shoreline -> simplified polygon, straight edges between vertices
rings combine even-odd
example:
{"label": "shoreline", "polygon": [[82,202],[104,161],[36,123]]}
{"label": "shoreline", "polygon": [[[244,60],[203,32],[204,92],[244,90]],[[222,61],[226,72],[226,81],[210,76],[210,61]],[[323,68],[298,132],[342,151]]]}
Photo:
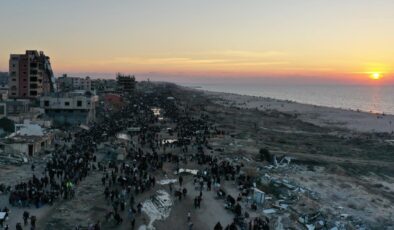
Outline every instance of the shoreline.
{"label": "shoreline", "polygon": [[277,111],[294,115],[301,120],[305,122],[324,127],[333,127],[351,130],[351,131],[369,133],[394,133],[394,115],[389,114],[373,113],[365,111],[339,108],[302,103],[288,100],[284,100],[267,97],[244,95],[234,93],[218,92],[201,89],[182,86],[188,89],[200,92],[212,98],[217,103],[228,107],[233,106],[244,109],[257,109],[261,111],[277,110]]}

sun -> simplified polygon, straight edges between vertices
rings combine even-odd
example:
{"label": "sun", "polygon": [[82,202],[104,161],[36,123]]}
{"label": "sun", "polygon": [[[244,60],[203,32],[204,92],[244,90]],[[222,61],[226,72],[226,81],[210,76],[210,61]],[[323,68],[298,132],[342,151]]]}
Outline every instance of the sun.
{"label": "sun", "polygon": [[381,73],[376,72],[371,74],[371,78],[374,80],[380,80],[382,76]]}

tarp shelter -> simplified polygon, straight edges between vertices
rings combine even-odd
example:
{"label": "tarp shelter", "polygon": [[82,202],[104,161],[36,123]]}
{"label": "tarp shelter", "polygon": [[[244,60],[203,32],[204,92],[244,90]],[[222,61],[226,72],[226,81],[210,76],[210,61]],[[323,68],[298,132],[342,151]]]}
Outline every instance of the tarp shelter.
{"label": "tarp shelter", "polygon": [[253,201],[257,204],[263,204],[265,199],[265,193],[262,191],[256,188],[254,188],[253,191]]}

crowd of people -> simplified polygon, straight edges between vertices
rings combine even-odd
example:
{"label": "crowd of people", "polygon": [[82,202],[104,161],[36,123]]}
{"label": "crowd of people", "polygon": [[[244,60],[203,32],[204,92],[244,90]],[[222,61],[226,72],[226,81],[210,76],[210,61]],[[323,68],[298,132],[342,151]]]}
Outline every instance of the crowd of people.
{"label": "crowd of people", "polygon": [[[130,98],[129,104],[117,112],[104,116],[100,122],[93,125],[87,130],[80,130],[76,132],[68,132],[63,139],[63,143],[57,146],[50,160],[46,163],[44,171],[40,175],[32,166],[33,176],[28,180],[12,187],[9,197],[9,204],[21,208],[34,207],[39,208],[45,205],[51,205],[62,198],[66,200],[74,198],[76,186],[94,170],[98,170],[102,172],[101,182],[104,189],[104,198],[110,208],[104,218],[88,226],[88,230],[100,230],[102,223],[114,218],[116,226],[122,224],[126,215],[131,229],[135,228],[136,217],[141,215],[143,205],[136,201],[137,196],[152,190],[156,184],[156,172],[162,169],[164,162],[171,162],[178,171],[181,165],[193,161],[205,168],[198,173],[193,180],[195,188],[199,191],[199,195],[194,197],[193,207],[200,209],[204,190],[218,192],[222,180],[229,180],[236,181],[240,187],[244,188],[242,193],[233,204],[235,217],[233,222],[223,228],[220,222],[215,225],[214,230],[225,229],[237,229],[237,219],[243,213],[238,202],[242,201],[242,196],[247,196],[252,183],[251,178],[241,175],[241,169],[243,165],[227,160],[222,160],[206,152],[211,150],[208,141],[211,135],[218,135],[224,133],[211,125],[208,115],[203,114],[196,116],[186,108],[182,108],[173,101],[166,99],[171,95],[164,93],[150,95],[140,95]],[[119,162],[115,160],[105,161],[98,160],[96,153],[99,144],[107,140],[126,128],[124,127],[139,127],[139,132],[131,136],[135,142],[133,146],[127,150],[127,162]],[[173,143],[163,142],[160,138],[160,129],[153,125],[159,121],[158,117],[154,115],[151,109],[154,106],[161,108],[164,116],[171,122],[176,123],[175,128],[168,130],[168,134],[176,137],[177,142]],[[178,179],[179,189],[173,189],[170,183],[170,192],[180,200],[186,197],[188,191],[183,185],[184,179],[181,174]],[[249,225],[251,230],[267,229],[265,220],[255,219]],[[31,230],[35,229],[37,219],[26,211],[23,216],[24,226],[30,220]],[[180,155],[172,153],[175,148],[179,148]],[[192,229],[193,225],[189,219],[188,229]],[[18,223],[16,229],[21,229],[23,223]],[[81,229],[81,226],[77,225],[76,230]]]}

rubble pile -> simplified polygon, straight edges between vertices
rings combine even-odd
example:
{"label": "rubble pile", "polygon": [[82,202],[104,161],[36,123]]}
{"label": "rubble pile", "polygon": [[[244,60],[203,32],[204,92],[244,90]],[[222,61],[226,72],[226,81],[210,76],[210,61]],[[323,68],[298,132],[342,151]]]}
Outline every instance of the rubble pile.
{"label": "rubble pile", "polygon": [[321,229],[339,230],[352,229],[368,229],[361,219],[352,218],[350,215],[342,213],[343,212],[333,213],[328,210],[321,210],[321,202],[325,202],[318,193],[310,189],[301,186],[296,183],[286,179],[272,176],[267,173],[271,170],[281,170],[282,172],[296,169],[294,168],[290,169],[291,165],[286,167],[282,169],[267,167],[260,171],[261,175],[259,185],[263,191],[267,191],[268,195],[265,196],[265,200],[261,212],[265,215],[270,217],[277,227],[277,229],[285,229],[288,227],[298,227],[310,230]]}
{"label": "rubble pile", "polygon": [[17,165],[21,165],[28,162],[28,161],[27,157],[23,154],[19,153],[5,153],[1,152],[0,155],[0,165],[10,165],[8,164]]}
{"label": "rubble pile", "polygon": [[173,203],[170,196],[166,191],[162,190],[158,190],[155,195],[154,195],[149,199],[143,202],[142,211],[146,213],[149,217],[150,221],[148,227],[147,225],[147,229],[155,229],[153,225],[153,223],[157,220],[161,220],[167,218],[170,214]]}

